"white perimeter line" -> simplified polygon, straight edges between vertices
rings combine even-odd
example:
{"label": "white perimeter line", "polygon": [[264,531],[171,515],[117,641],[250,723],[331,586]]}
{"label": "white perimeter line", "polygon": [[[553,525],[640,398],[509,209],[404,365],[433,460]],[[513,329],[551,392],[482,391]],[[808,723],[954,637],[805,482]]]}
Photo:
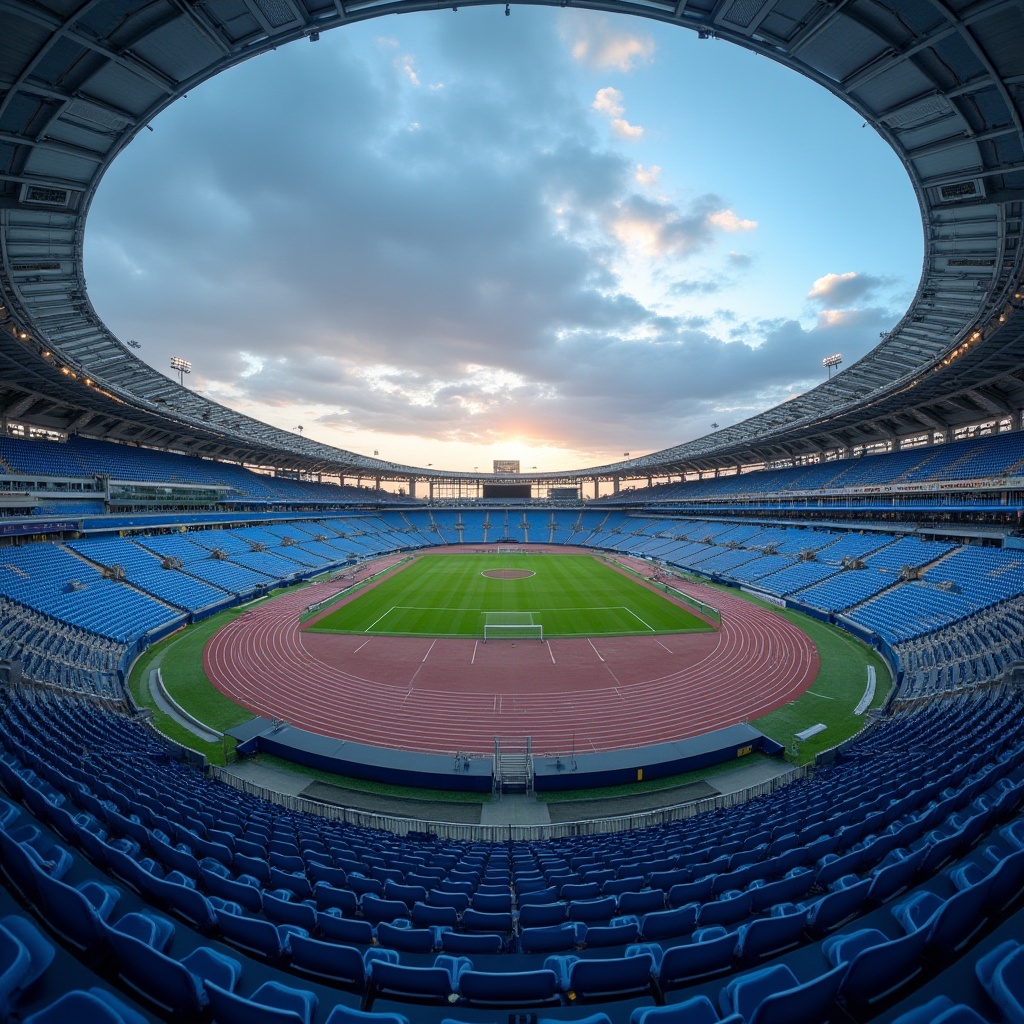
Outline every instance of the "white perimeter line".
{"label": "white perimeter line", "polygon": [[548,652],[552,662],[552,664],[556,664],[550,641],[548,641],[547,646]]}
{"label": "white perimeter line", "polygon": [[825,699],[833,700],[836,698],[825,695],[813,692],[814,691],[805,691],[810,695],[816,696],[820,698]]}
{"label": "white perimeter line", "polygon": [[604,662],[605,660],[600,654],[597,650],[592,641],[588,637],[588,642],[601,662]]}
{"label": "white perimeter line", "polygon": [[673,652],[666,645],[656,638],[655,639],[656,643],[663,647],[668,653],[673,654]]}
{"label": "white perimeter line", "polygon": [[395,610],[395,606],[392,606],[368,627],[364,631],[364,633],[368,633],[377,624],[394,610]]}
{"label": "white perimeter line", "polygon": [[365,647],[369,643],[372,638],[368,638],[367,640],[362,643],[359,647],[357,647],[353,653],[357,653]]}
{"label": "white perimeter line", "polygon": [[635,618],[649,630],[653,633],[656,632],[649,624],[629,608],[625,606],[618,606],[624,609]]}
{"label": "white perimeter line", "polygon": [[423,658],[421,664],[426,662],[429,656],[429,655],[437,641],[436,637],[432,642],[426,653]]}
{"label": "white perimeter line", "polygon": [[477,651],[479,641],[475,641],[474,644],[473,653],[471,659],[471,665],[475,664],[475,658]]}

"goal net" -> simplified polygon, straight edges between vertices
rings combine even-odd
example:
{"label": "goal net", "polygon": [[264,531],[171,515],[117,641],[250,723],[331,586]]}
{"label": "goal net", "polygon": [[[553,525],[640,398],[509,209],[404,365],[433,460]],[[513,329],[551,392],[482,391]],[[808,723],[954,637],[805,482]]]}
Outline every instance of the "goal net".
{"label": "goal net", "polygon": [[483,640],[485,644],[491,639],[537,639],[543,641],[543,627],[541,623],[535,622],[533,613],[527,612],[487,612],[485,616],[485,620],[483,628]]}

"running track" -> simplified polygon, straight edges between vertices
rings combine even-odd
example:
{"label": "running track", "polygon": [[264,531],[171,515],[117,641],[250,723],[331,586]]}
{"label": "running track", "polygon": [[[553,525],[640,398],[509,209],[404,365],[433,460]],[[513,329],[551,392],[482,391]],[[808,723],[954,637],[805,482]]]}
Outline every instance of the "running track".
{"label": "running track", "polygon": [[493,751],[494,737],[531,737],[536,753],[621,749],[683,739],[758,717],[796,698],[814,682],[820,662],[810,638],[778,614],[723,592],[680,581],[678,588],[720,609],[723,623],[716,633],[507,642],[484,645],[471,640],[304,633],[298,627],[303,609],[339,590],[338,582],[317,584],[282,596],[246,612],[214,635],[203,654],[207,676],[222,692],[251,711],[319,734],[377,746],[450,754],[456,750],[484,754]]}

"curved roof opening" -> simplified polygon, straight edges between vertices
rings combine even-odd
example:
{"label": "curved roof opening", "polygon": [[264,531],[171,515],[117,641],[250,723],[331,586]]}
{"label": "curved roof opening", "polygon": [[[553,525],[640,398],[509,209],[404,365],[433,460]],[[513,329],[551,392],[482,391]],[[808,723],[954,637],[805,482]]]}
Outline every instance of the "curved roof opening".
{"label": "curved roof opening", "polygon": [[901,317],[917,290],[922,254],[920,211],[906,172],[886,142],[855,112],[820,86],[761,56],[660,23],[583,11],[486,7],[369,21],[291,45],[219,75],[161,113],[113,163],[98,191],[88,221],[85,267],[91,301],[116,336],[138,341],[137,355],[169,376],[172,355],[192,362],[187,384],[207,397],[303,437],[404,464],[471,470],[505,457],[542,471],[618,460],[705,435],[800,394],[827,377],[822,358],[840,352],[846,366],[873,348]]}

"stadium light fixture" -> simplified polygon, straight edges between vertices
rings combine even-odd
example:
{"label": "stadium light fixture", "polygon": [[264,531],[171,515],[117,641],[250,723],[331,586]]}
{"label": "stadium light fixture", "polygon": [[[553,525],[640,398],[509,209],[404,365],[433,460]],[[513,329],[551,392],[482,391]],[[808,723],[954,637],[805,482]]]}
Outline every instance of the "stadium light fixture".
{"label": "stadium light fixture", "polygon": [[126,344],[129,347],[133,349],[139,349],[142,347],[140,343],[134,339],[129,339]]}
{"label": "stadium light fixture", "polygon": [[300,433],[300,436],[302,436],[304,428],[303,425],[297,425],[295,429]]}
{"label": "stadium light fixture", "polygon": [[822,361],[822,366],[827,368],[829,379],[830,379],[833,368],[837,369],[842,363],[842,355],[837,353],[826,356]]}
{"label": "stadium light fixture", "polygon": [[179,382],[183,387],[184,378],[185,374],[191,373],[192,366],[191,362],[180,357],[171,357],[170,363],[171,369],[179,374]]}

